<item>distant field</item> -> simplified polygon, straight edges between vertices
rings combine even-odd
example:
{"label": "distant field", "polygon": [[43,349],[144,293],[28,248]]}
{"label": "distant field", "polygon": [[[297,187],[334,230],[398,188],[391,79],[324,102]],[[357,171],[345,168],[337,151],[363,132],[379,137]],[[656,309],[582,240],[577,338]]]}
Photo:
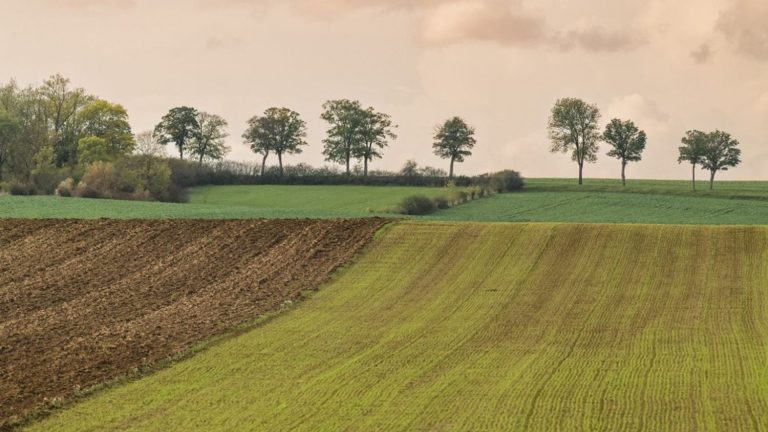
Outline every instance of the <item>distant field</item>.
{"label": "distant field", "polygon": [[211,186],[191,189],[189,204],[180,204],[65,198],[46,196],[23,197],[13,196],[0,196],[0,218],[119,218],[124,219],[147,218],[151,219],[164,218],[236,219],[249,218],[347,218],[383,215],[389,210],[396,207],[405,196],[416,194],[434,196],[444,192],[442,188],[346,186]]}
{"label": "distant field", "polygon": [[563,192],[570,191],[593,192],[612,192],[685,196],[768,200],[768,181],[730,181],[716,182],[714,190],[710,191],[708,181],[698,181],[696,193],[692,189],[691,181],[667,180],[628,180],[627,186],[622,186],[620,180],[608,179],[585,179],[584,185],[578,185],[576,179],[549,179],[541,178],[527,180],[527,190],[535,192],[546,191]]}
{"label": "distant field", "polygon": [[[768,224],[768,182],[718,182],[714,192],[707,191],[705,182],[699,185],[701,192],[691,193],[689,181],[632,180],[625,189],[617,180],[587,180],[585,185],[579,187],[573,179],[530,179],[524,192],[499,195],[435,213],[425,219],[465,221],[517,221],[615,223],[708,224]],[[350,218],[389,215],[386,211],[396,207],[404,197],[416,194],[435,196],[446,192],[441,188],[339,186],[210,186],[191,189],[189,204],[172,204],[44,197],[22,197],[0,196],[0,218],[190,218],[213,219],[270,218]]]}
{"label": "distant field", "polygon": [[647,430],[655,431],[768,429],[768,231],[763,227],[516,224],[463,224],[402,222],[389,229],[354,265],[313,297],[261,327],[218,344],[192,358],[139,381],[105,391],[28,429],[34,431],[214,431],[245,430],[294,431],[341,430],[378,431],[446,430],[465,431]]}
{"label": "distant field", "polygon": [[529,179],[524,192],[500,195],[436,213],[428,218],[440,220],[471,221],[518,221],[608,223],[697,224],[768,224],[768,182],[718,182],[714,192],[707,191],[708,184],[703,182],[697,186],[700,190],[692,193],[690,182],[682,181],[639,180],[631,182],[624,188],[618,180],[588,179],[580,186],[573,179]]}

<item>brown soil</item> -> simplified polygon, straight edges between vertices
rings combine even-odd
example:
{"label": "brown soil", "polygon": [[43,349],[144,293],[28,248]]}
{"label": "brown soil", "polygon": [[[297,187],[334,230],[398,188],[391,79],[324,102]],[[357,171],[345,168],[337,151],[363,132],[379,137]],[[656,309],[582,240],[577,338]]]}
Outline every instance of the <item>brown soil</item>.
{"label": "brown soil", "polygon": [[385,221],[380,219],[330,221],[282,220],[213,221],[0,220],[0,430],[60,398],[67,399],[82,389],[137,371],[140,367],[188,350],[194,343],[278,308],[286,301],[298,298],[303,290],[315,289],[368,242]]}

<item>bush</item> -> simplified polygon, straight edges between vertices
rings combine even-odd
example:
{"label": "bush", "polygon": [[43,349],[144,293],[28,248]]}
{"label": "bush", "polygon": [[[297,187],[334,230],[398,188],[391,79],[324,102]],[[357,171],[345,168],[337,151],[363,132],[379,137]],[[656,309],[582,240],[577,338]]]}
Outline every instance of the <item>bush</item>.
{"label": "bush", "polygon": [[444,196],[438,196],[432,199],[437,209],[446,209],[450,207],[450,203],[448,199]]}
{"label": "bush", "polygon": [[117,182],[113,163],[103,162],[97,162],[87,167],[85,172],[75,191],[75,196],[86,198],[111,198],[112,192],[116,190]]}
{"label": "bush", "polygon": [[33,170],[31,176],[32,182],[37,193],[44,195],[49,195],[53,194],[60,183],[67,178],[71,176],[71,170],[67,168],[58,168],[51,166],[49,166]]}
{"label": "bush", "polygon": [[401,203],[401,213],[409,215],[426,215],[435,212],[437,208],[435,203],[429,197],[422,195],[413,195],[405,198]]}
{"label": "bush", "polygon": [[35,195],[35,188],[34,184],[15,182],[16,181],[9,183],[8,190],[11,195],[24,196]]}
{"label": "bush", "polygon": [[504,170],[490,175],[490,180],[489,185],[491,189],[499,193],[511,192],[521,190],[524,186],[524,181],[518,172],[510,170]]}
{"label": "bush", "polygon": [[70,177],[60,182],[56,189],[55,194],[61,197],[71,197],[75,186],[74,180]]}

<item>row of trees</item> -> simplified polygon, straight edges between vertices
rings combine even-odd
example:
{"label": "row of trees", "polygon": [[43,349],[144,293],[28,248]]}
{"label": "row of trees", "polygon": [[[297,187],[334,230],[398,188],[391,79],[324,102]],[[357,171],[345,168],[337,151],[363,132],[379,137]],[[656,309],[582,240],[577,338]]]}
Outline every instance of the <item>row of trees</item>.
{"label": "row of trees", "polygon": [[[321,118],[329,124],[324,142],[323,154],[328,162],[343,164],[347,175],[352,175],[352,161],[360,161],[363,166],[363,177],[368,175],[369,165],[373,160],[382,158],[384,149],[397,137],[395,131],[397,127],[390,115],[362,105],[359,101],[342,99],[328,101],[323,106]],[[178,107],[170,110],[155,128],[154,133],[160,143],[175,145],[179,152],[179,158],[184,159],[185,149],[197,156],[201,165],[204,159],[221,159],[230,150],[224,143],[227,124],[221,117],[201,112],[189,107]],[[263,176],[268,156],[277,155],[279,170],[283,174],[283,159],[284,155],[299,154],[307,144],[307,124],[296,111],[282,107],[273,107],[247,121],[247,128],[242,137],[253,152],[261,156],[261,172]],[[453,117],[435,128],[433,148],[435,154],[450,161],[449,177],[453,177],[455,162],[462,162],[472,154],[471,150],[476,143],[474,136],[475,130],[459,117]]]}
{"label": "row of trees", "polygon": [[[647,135],[630,120],[612,119],[601,132],[599,125],[600,112],[597,106],[575,98],[565,98],[557,101],[552,110],[549,120],[548,129],[552,152],[570,152],[573,160],[577,163],[579,172],[578,178],[579,184],[583,184],[583,170],[585,163],[593,163],[597,161],[600,141],[607,143],[611,148],[607,155],[619,159],[621,166],[621,174],[622,184],[626,185],[626,167],[631,162],[641,161],[647,142]],[[710,172],[710,189],[714,189],[714,180],[717,172],[727,170],[740,164],[741,152],[738,148],[739,142],[726,132],[718,131],[707,133],[695,130],[686,133],[682,140],[683,145],[679,149],[678,163],[689,162],[692,166],[694,191],[696,187],[696,168],[700,167]]]}

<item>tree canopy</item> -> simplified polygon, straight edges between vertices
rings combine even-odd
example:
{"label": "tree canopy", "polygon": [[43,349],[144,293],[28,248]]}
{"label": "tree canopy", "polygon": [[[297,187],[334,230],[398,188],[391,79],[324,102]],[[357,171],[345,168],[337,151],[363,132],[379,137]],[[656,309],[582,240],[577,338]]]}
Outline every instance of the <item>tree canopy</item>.
{"label": "tree canopy", "polygon": [[579,171],[579,184],[583,184],[583,169],[585,162],[596,162],[599,148],[598,143],[601,138],[598,125],[600,113],[596,105],[589,104],[580,99],[572,98],[565,98],[557,101],[551,112],[548,127],[549,136],[551,143],[551,152],[571,153],[572,160],[578,163]]}
{"label": "tree canopy", "polygon": [[611,148],[607,155],[621,160],[621,174],[622,184],[626,186],[626,177],[625,173],[626,167],[629,162],[634,162],[642,160],[642,154],[646,146],[647,137],[645,132],[641,130],[630,120],[623,121],[619,119],[612,119],[607,126],[602,136],[603,141],[609,144]]}
{"label": "tree canopy", "polygon": [[717,130],[706,135],[706,145],[704,146],[701,158],[701,164],[702,168],[710,172],[710,190],[714,188],[714,182],[715,176],[718,171],[726,171],[730,168],[735,167],[741,163],[741,150],[738,148],[739,142],[726,132]]}
{"label": "tree canopy", "polygon": [[453,178],[455,162],[464,162],[465,158],[472,155],[472,150],[477,142],[474,137],[475,129],[467,124],[462,118],[456,116],[435,127],[433,147],[433,152],[438,156],[445,159],[450,159],[449,178]]}
{"label": "tree canopy", "polygon": [[323,106],[323,112],[320,117],[330,124],[325,140],[323,153],[327,161],[345,164],[347,175],[351,174],[350,162],[360,150],[363,138],[361,132],[365,118],[365,112],[362,108],[360,102],[344,99],[327,101]]}
{"label": "tree canopy", "polygon": [[245,142],[251,146],[252,151],[262,155],[261,175],[264,175],[265,163],[268,156],[272,152],[278,156],[280,175],[284,175],[282,158],[283,154],[297,154],[302,152],[302,146],[306,146],[306,123],[300,118],[300,114],[287,108],[272,107],[266,110],[263,116],[254,116],[248,122],[248,127],[243,136]]}
{"label": "tree canopy", "polygon": [[197,157],[199,165],[206,159],[213,160],[221,160],[231,149],[225,144],[225,140],[229,135],[226,129],[228,125],[227,121],[222,117],[218,115],[200,111],[196,115],[197,123],[197,128],[193,132],[193,136],[186,144],[189,153]]}
{"label": "tree canopy", "polygon": [[173,108],[165,115],[162,118],[160,123],[156,125],[154,132],[158,141],[163,144],[172,144],[178,149],[180,158],[183,159],[185,149],[190,141],[193,140],[200,129],[198,118],[198,111],[194,108],[184,106]]}
{"label": "tree canopy", "polygon": [[381,150],[387,146],[389,139],[396,139],[397,137],[393,130],[398,127],[392,122],[391,117],[387,114],[375,111],[371,106],[360,113],[361,120],[359,145],[354,149],[353,156],[358,159],[362,159],[364,163],[364,176],[368,176],[368,171],[369,161],[382,157]]}

